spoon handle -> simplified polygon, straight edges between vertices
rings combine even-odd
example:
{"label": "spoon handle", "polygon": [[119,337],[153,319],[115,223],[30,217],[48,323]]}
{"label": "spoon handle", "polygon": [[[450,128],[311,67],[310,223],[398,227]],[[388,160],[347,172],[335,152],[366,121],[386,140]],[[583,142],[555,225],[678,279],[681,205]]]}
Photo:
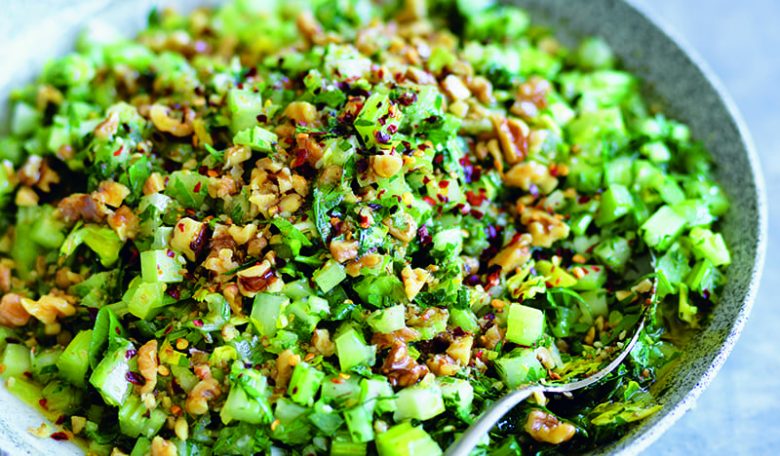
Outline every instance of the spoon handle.
{"label": "spoon handle", "polygon": [[536,392],[540,392],[545,389],[538,385],[530,385],[518,389],[508,394],[497,401],[488,409],[461,435],[459,439],[450,446],[446,451],[445,456],[464,456],[470,454],[473,449],[493,427],[496,423],[519,403],[523,401]]}

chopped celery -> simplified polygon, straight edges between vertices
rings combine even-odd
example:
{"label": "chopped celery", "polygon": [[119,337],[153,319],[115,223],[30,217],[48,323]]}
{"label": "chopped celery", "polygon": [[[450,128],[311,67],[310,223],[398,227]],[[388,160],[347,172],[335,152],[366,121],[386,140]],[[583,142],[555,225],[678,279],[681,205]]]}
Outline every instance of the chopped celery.
{"label": "chopped celery", "polygon": [[231,129],[234,134],[257,125],[257,117],[263,110],[261,94],[248,89],[243,89],[233,88],[228,91],[227,99],[228,107],[231,113]]}
{"label": "chopped celery", "polygon": [[474,388],[467,380],[450,377],[440,377],[436,379],[441,391],[445,404],[453,407],[461,412],[468,413],[471,409],[474,397]]}
{"label": "chopped celery", "polygon": [[353,442],[368,442],[374,440],[374,433],[372,415],[371,411],[361,406],[357,406],[344,411],[344,417]]}
{"label": "chopped celery", "polygon": [[142,251],[140,255],[141,263],[141,273],[144,281],[149,282],[154,282],[171,283],[180,282],[184,279],[183,272],[185,261],[181,255],[169,249]]}
{"label": "chopped celery", "polygon": [[31,356],[30,349],[23,345],[14,343],[9,343],[6,346],[2,356],[2,365],[4,369],[1,375],[4,378],[21,376],[25,374],[25,372],[31,372]]}
{"label": "chopped celery", "polygon": [[394,412],[396,409],[395,396],[392,388],[390,384],[386,379],[378,378],[363,378],[360,382],[360,403],[367,408],[375,411],[379,414],[387,412]]}
{"label": "chopped celery", "polygon": [[392,139],[400,124],[403,116],[402,111],[391,101],[386,92],[376,91],[366,100],[360,113],[354,121],[354,125],[362,140],[366,145],[381,148],[391,148],[394,143]]}
{"label": "chopped celery", "polygon": [[405,305],[397,305],[383,309],[378,310],[369,315],[367,322],[375,332],[384,333],[391,333],[405,327]]}
{"label": "chopped celery", "polygon": [[133,349],[133,344],[126,340],[122,345],[109,352],[95,368],[90,377],[90,382],[98,391],[107,404],[115,406],[119,406],[124,403],[130,393],[132,384],[128,381],[126,377],[130,370],[127,352]]}
{"label": "chopped celery", "polygon": [[326,262],[321,268],[314,272],[313,279],[322,292],[327,292],[331,290],[344,280],[347,276],[343,266],[337,262],[331,259]]}
{"label": "chopped celery", "polygon": [[544,331],[545,321],[543,312],[537,309],[519,304],[511,303],[509,311],[509,315],[507,321],[507,329],[506,336],[507,340],[521,345],[530,346],[536,343],[542,336]]}
{"label": "chopped celery", "polygon": [[379,456],[438,456],[442,454],[442,450],[438,445],[423,428],[422,426],[413,426],[409,421],[396,425],[384,432],[376,435],[376,446]]}
{"label": "chopped celery", "polygon": [[365,456],[367,453],[367,444],[363,442],[341,441],[335,440],[331,442],[330,456]]}
{"label": "chopped celery", "polygon": [[244,387],[240,385],[234,384],[230,389],[228,396],[220,412],[221,421],[225,424],[229,424],[232,420],[236,420],[255,424],[270,423],[272,419],[271,408],[264,391],[259,395],[253,397],[248,394]]}
{"label": "chopped celery", "polygon": [[86,374],[90,366],[89,361],[89,347],[92,340],[93,330],[82,330],[74,337],[60,356],[56,364],[61,376],[73,384],[80,387],[85,386],[85,380]]}
{"label": "chopped celery", "polygon": [[577,279],[577,283],[572,288],[579,291],[596,290],[602,288],[606,282],[607,278],[607,272],[605,268],[597,265],[583,265],[581,266],[573,266],[572,269],[576,267],[580,268],[582,275]]}
{"label": "chopped celery", "polygon": [[630,192],[625,186],[618,184],[613,184],[603,193],[598,213],[595,219],[596,225],[601,226],[613,222],[625,215],[628,214],[633,206],[633,199]]}
{"label": "chopped celery", "polygon": [[131,437],[137,437],[141,436],[150,438],[156,435],[166,421],[167,415],[160,407],[150,411],[138,396],[131,394],[127,398],[120,406],[118,412],[118,419],[121,431],[125,434]]}
{"label": "chopped celery", "polygon": [[537,359],[534,351],[529,349],[516,349],[496,361],[496,366],[500,376],[508,388],[516,388],[524,383],[533,382],[538,380],[546,375],[545,369]]}
{"label": "chopped celery", "polygon": [[278,139],[276,134],[258,126],[253,126],[253,127],[242,130],[236,133],[233,139],[234,144],[247,146],[254,150],[262,152],[271,152]]}
{"label": "chopped celery", "polygon": [[422,382],[413,386],[408,387],[401,390],[397,393],[396,402],[396,409],[393,416],[396,421],[402,421],[408,419],[413,419],[421,421],[426,421],[444,412],[445,408],[441,388],[435,383],[427,383]]}
{"label": "chopped celery", "polygon": [[314,397],[318,391],[321,384],[326,374],[306,363],[301,363],[295,366],[288,388],[288,393],[293,401],[301,405],[311,407],[314,401]]}
{"label": "chopped celery", "polygon": [[268,337],[273,337],[279,328],[279,320],[285,308],[289,305],[290,301],[288,297],[267,293],[259,293],[254,298],[250,319],[252,323],[260,335]]}
{"label": "chopped celery", "polygon": [[727,265],[731,263],[731,259],[729,251],[721,234],[719,233],[714,233],[710,230],[704,228],[694,227],[689,234],[692,250],[696,258],[705,258],[709,260],[716,266]]}
{"label": "chopped celery", "polygon": [[366,344],[362,334],[359,334],[355,329],[350,327],[335,338],[335,344],[341,370],[347,371],[359,365],[371,366],[375,363],[376,350],[375,346]]}
{"label": "chopped celery", "polygon": [[658,209],[641,227],[644,241],[650,246],[658,250],[664,251],[670,246],[685,227],[686,220],[669,207],[665,205]]}
{"label": "chopped celery", "polygon": [[593,250],[594,255],[603,263],[616,272],[622,272],[631,256],[631,248],[627,240],[621,237],[611,237],[599,243]]}

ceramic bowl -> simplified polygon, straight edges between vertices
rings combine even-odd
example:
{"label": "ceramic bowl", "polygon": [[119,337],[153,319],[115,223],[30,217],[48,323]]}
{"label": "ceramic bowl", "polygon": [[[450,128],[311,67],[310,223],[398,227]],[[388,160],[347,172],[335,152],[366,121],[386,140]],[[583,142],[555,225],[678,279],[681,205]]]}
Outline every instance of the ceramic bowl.
{"label": "ceramic bowl", "polygon": [[[599,35],[610,43],[626,68],[642,78],[649,96],[663,106],[665,113],[690,124],[695,137],[704,142],[718,165],[717,177],[731,199],[731,209],[724,219],[722,229],[734,258],[728,272],[729,280],[721,301],[713,310],[712,317],[682,351],[682,357],[656,387],[663,410],[634,427],[621,439],[601,449],[599,453],[633,454],[645,449],[689,409],[723,364],[743,328],[757,290],[764,259],[767,219],[764,192],[759,164],[748,134],[733,105],[717,80],[697,57],[676,37],[637,8],[622,0],[522,0],[515,2],[531,11],[534,21],[552,26],[563,40],[570,43],[583,36]],[[153,5],[170,6],[185,10],[196,4],[215,3],[166,0],[136,0],[130,3],[118,0],[6,0],[0,23],[0,101],[5,100],[10,90],[33,78],[47,60],[71,49],[77,33],[88,23],[96,20],[113,25],[124,34],[132,34],[143,27],[147,13]],[[27,430],[40,425],[43,418],[0,387],[0,448],[14,455],[53,454],[63,455],[82,454],[82,450],[71,444],[33,437]]]}

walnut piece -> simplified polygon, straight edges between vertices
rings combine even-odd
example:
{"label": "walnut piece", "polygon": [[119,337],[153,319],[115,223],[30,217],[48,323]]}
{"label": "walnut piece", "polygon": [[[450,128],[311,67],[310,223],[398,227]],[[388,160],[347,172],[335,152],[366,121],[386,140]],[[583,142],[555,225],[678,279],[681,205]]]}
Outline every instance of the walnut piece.
{"label": "walnut piece", "polygon": [[570,440],[576,432],[575,426],[570,423],[562,421],[555,416],[538,409],[529,412],[524,429],[535,441],[556,445]]}

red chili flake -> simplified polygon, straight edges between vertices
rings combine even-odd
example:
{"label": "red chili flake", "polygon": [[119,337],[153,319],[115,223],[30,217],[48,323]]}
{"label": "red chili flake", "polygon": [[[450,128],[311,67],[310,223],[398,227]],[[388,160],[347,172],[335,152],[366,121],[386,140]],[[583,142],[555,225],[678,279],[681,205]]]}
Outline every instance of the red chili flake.
{"label": "red chili flake", "polygon": [[423,181],[423,182],[426,186],[430,181],[431,183],[431,179],[427,176],[424,176]]}
{"label": "red chili flake", "polygon": [[185,225],[183,223],[179,223],[178,225],[177,223],[177,228],[182,232],[184,232],[185,229]]}
{"label": "red chili flake", "polygon": [[202,327],[203,325],[203,321],[199,319],[195,319],[197,320],[193,320],[193,325],[197,327]]}
{"label": "red chili flake", "polygon": [[117,150],[113,152],[113,156],[117,157],[120,156],[123,150],[124,146],[122,145],[121,144]]}
{"label": "red chili flake", "polygon": [[545,284],[546,288],[553,288],[553,284],[548,281],[546,281]]}
{"label": "red chili flake", "polygon": [[449,188],[448,187],[450,183],[448,180],[443,180],[439,182],[439,187],[443,189]]}
{"label": "red chili flake", "polygon": [[472,209],[469,213],[471,214],[470,215],[478,220],[480,220],[482,219],[484,215],[485,214],[480,211],[475,209]]}
{"label": "red chili flake", "polygon": [[419,149],[423,151],[427,150],[429,146],[428,145],[423,143],[418,146]]}
{"label": "red chili flake", "polygon": [[449,201],[448,197],[445,196],[441,194],[436,194],[437,198],[440,202],[445,203]]}
{"label": "red chili flake", "polygon": [[442,154],[438,154],[434,157],[433,162],[435,164],[440,164],[443,162],[443,158],[444,158]]}
{"label": "red chili flake", "polygon": [[549,172],[551,176],[556,177],[557,177],[559,172],[557,164],[551,164],[549,167]]}
{"label": "red chili flake", "polygon": [[393,124],[389,124],[387,128],[388,133],[393,134],[395,134],[396,133],[398,129],[397,125]]}
{"label": "red chili flake", "polygon": [[66,415],[60,415],[55,422],[56,425],[60,425],[64,423],[65,422],[67,418]]}
{"label": "red chili flake", "polygon": [[601,270],[600,266],[592,266],[592,270],[595,272],[599,272]]}
{"label": "red chili flake", "polygon": [[578,203],[583,204],[589,202],[591,198],[587,195],[581,195],[578,199]]}
{"label": "red chili flake", "polygon": [[59,431],[52,434],[51,433],[51,438],[58,441],[68,440],[69,439],[68,434],[62,431]]}
{"label": "red chili flake", "polygon": [[523,233],[515,233],[513,236],[511,242],[510,240],[510,244],[513,244],[519,241],[522,236]]}
{"label": "red chili flake", "polygon": [[38,402],[40,407],[44,409],[44,410],[48,410],[47,405],[47,399],[45,398],[41,398]]}
{"label": "red chili flake", "polygon": [[490,267],[487,274],[486,278],[486,282],[485,284],[486,288],[491,288],[496,285],[500,282],[500,278],[502,267],[496,264]]}
{"label": "red chili flake", "polygon": [[135,385],[142,385],[146,384],[144,379],[140,374],[135,372],[130,371],[126,373],[125,377],[127,381]]}
{"label": "red chili flake", "polygon": [[466,192],[466,198],[470,205],[475,206],[479,206],[485,201],[486,197],[486,193],[484,189],[479,189],[479,193],[477,194],[470,190]]}
{"label": "red chili flake", "polygon": [[480,349],[481,350],[478,350],[475,356],[479,359],[483,359],[482,358],[484,355],[484,351]]}
{"label": "red chili flake", "polygon": [[295,158],[292,162],[291,165],[292,169],[300,166],[307,162],[309,156],[309,152],[305,149],[297,149],[295,152]]}
{"label": "red chili flake", "polygon": [[195,193],[199,193],[201,189],[202,185],[202,183],[198,181],[194,187],[194,191]]}
{"label": "red chili flake", "polygon": [[432,206],[434,206],[437,204],[435,200],[429,196],[428,197],[427,195],[423,197],[423,200],[427,203]]}

